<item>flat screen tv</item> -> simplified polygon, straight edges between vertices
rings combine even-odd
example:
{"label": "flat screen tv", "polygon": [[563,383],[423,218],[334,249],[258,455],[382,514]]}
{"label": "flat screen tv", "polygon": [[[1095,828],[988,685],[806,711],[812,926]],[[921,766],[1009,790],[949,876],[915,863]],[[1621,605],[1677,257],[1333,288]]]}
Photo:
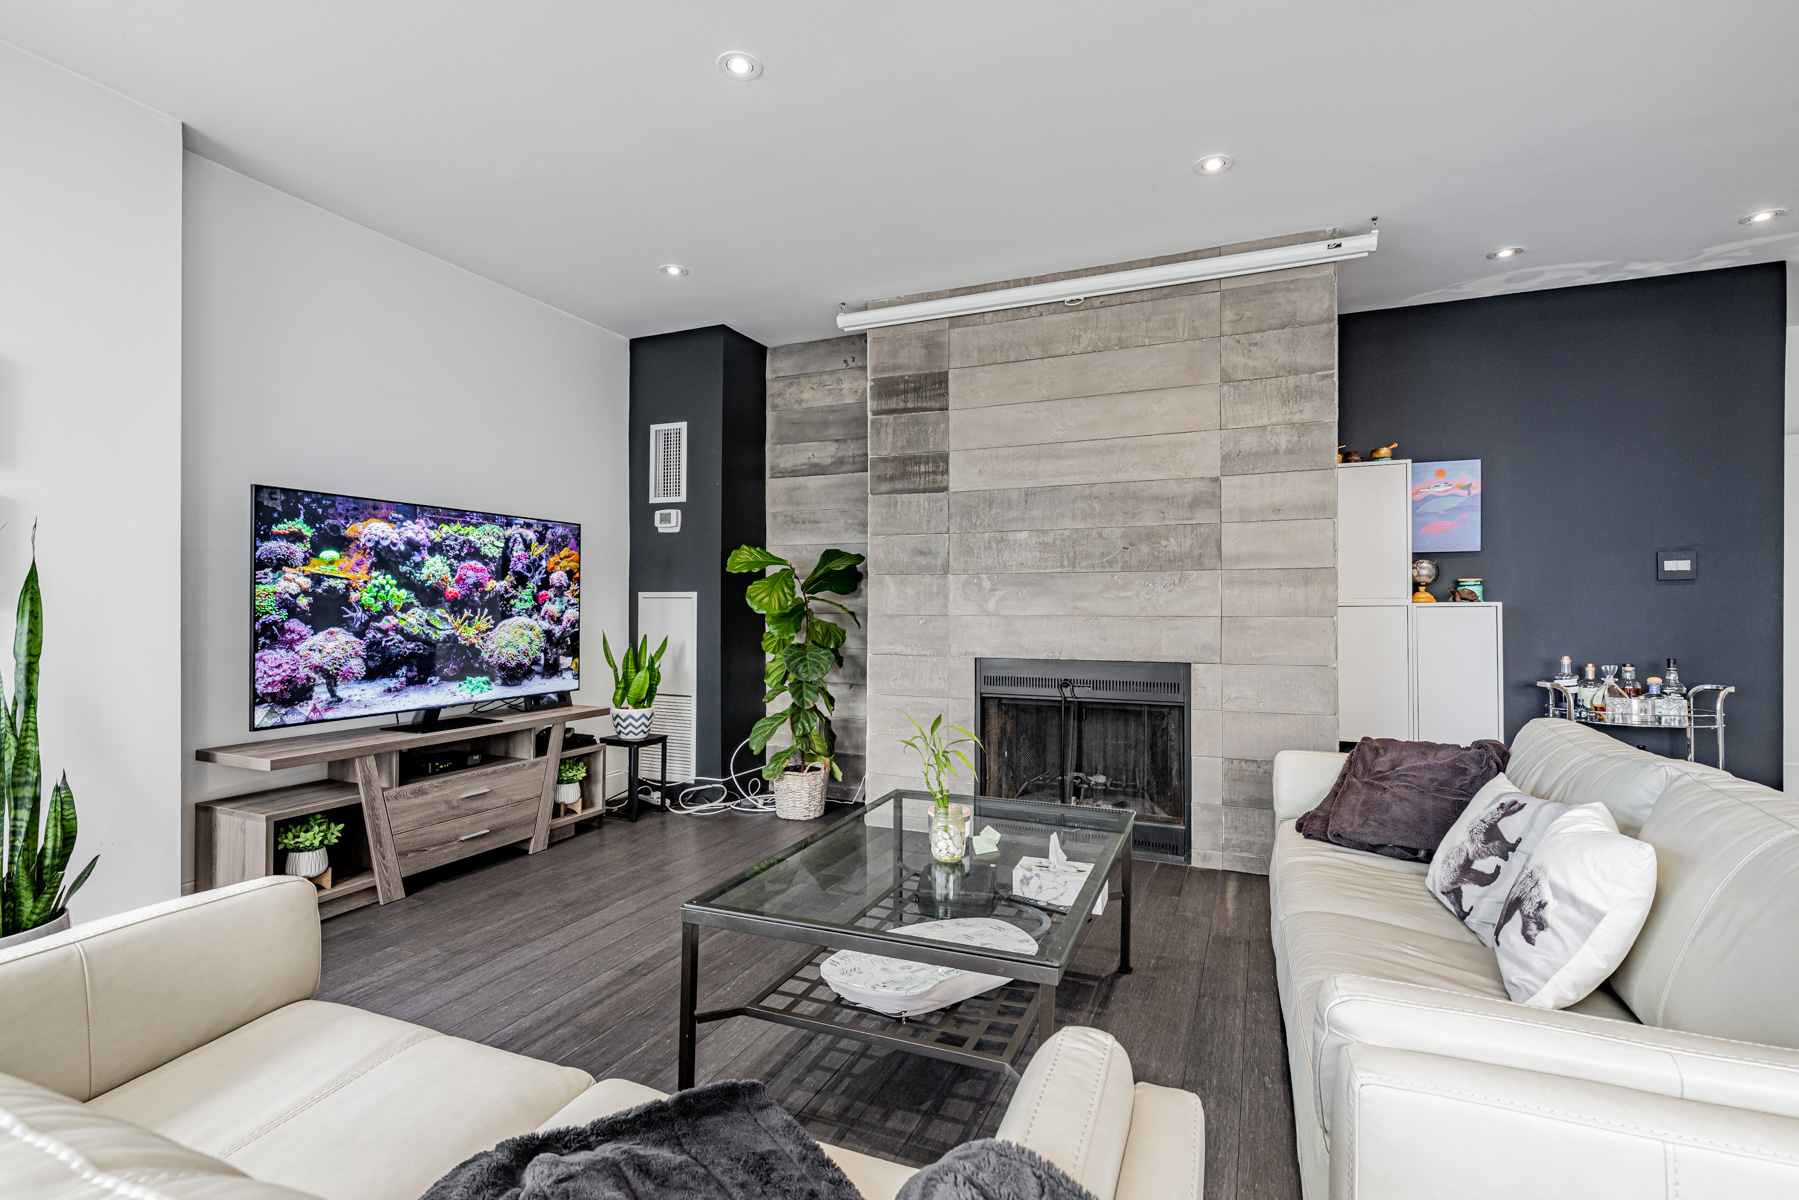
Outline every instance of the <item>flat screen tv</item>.
{"label": "flat screen tv", "polygon": [[252,730],[572,691],[579,686],[579,524],[258,485],[253,498],[253,593]]}

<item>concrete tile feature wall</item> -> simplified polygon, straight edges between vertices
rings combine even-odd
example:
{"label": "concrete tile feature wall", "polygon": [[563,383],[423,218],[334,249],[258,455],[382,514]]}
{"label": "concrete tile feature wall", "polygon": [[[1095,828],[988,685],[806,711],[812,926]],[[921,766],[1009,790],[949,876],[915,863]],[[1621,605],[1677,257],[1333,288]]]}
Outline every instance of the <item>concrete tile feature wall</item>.
{"label": "concrete tile feature wall", "polygon": [[[1193,673],[1194,864],[1265,873],[1272,840],[1271,759],[1276,750],[1335,748],[1336,270],[1323,266],[1095,299],[1075,308],[1052,304],[869,332],[868,529],[871,557],[867,718],[869,794],[918,785],[917,767],[898,742],[910,729],[899,710],[973,725],[974,659],[1003,656],[1189,662]],[[1317,239],[1309,233],[1128,264],[1140,266]],[[1057,278],[1122,269],[1107,265]]]}
{"label": "concrete tile feature wall", "polygon": [[[869,552],[869,447],[867,345],[863,334],[768,349],[767,527],[770,550],[794,562],[803,575],[823,550],[832,547],[865,554]],[[866,746],[868,638],[866,630],[849,625],[843,663],[826,682],[837,702],[833,721],[843,782],[831,784],[831,795],[849,796],[863,775]],[[869,585],[845,602],[866,623],[874,589]]]}

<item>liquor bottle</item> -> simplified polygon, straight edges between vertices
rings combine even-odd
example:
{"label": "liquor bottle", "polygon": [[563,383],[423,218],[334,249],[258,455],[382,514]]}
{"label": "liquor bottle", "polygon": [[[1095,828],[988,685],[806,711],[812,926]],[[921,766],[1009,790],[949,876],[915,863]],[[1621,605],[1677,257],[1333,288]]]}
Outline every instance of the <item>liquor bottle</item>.
{"label": "liquor bottle", "polygon": [[1679,680],[1674,659],[1670,658],[1668,674],[1663,684],[1662,695],[1655,709],[1655,720],[1657,724],[1685,728],[1690,722],[1690,706],[1687,691]]}
{"label": "liquor bottle", "polygon": [[1565,655],[1560,657],[1558,670],[1553,679],[1556,684],[1567,687],[1572,687],[1578,682],[1578,678],[1574,672],[1571,657]]}
{"label": "liquor bottle", "polygon": [[1623,665],[1621,677],[1618,682],[1627,697],[1634,698],[1641,696],[1644,691],[1642,684],[1637,682],[1634,665],[1627,663]]}
{"label": "liquor bottle", "polygon": [[1597,719],[1612,721],[1616,715],[1611,712],[1610,699],[1623,694],[1617,682],[1618,666],[1602,664],[1600,668],[1601,678],[1600,684],[1595,693],[1592,708]]}
{"label": "liquor bottle", "polygon": [[1580,709],[1587,715],[1594,715],[1600,687],[1596,675],[1596,665],[1588,662],[1585,666],[1585,676],[1581,683],[1577,694]]}
{"label": "liquor bottle", "polygon": [[1645,695],[1637,700],[1639,723],[1658,725],[1662,723],[1661,706],[1665,698],[1662,693],[1662,681],[1660,677],[1650,676],[1646,678],[1647,687]]}

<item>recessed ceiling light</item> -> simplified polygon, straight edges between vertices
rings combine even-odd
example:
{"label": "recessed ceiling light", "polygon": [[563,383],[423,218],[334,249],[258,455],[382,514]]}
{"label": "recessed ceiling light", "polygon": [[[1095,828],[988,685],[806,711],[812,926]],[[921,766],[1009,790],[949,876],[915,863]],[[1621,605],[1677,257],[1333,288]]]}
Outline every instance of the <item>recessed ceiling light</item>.
{"label": "recessed ceiling light", "polygon": [[1513,246],[1511,247],[1503,247],[1490,252],[1485,256],[1491,260],[1503,260],[1521,255],[1525,250],[1521,247]]}
{"label": "recessed ceiling light", "polygon": [[762,65],[756,57],[743,51],[730,51],[720,56],[718,60],[719,68],[729,77],[741,80],[754,79],[762,73]]}
{"label": "recessed ceiling light", "polygon": [[1235,161],[1231,156],[1224,154],[1212,154],[1201,158],[1194,166],[1195,172],[1204,175],[1217,175],[1229,170]]}
{"label": "recessed ceiling light", "polygon": [[689,273],[687,268],[673,263],[662,265],[658,270],[667,276],[674,277],[678,277],[685,276]]}
{"label": "recessed ceiling light", "polygon": [[1778,208],[1760,210],[1739,219],[1739,224],[1747,225],[1764,223],[1785,215],[1786,210]]}

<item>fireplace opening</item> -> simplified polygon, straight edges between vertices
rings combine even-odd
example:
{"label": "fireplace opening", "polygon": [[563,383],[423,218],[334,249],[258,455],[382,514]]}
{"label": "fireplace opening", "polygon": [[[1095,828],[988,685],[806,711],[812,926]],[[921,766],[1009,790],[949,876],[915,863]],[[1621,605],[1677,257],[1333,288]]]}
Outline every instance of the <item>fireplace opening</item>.
{"label": "fireplace opening", "polygon": [[984,795],[1058,803],[1129,808],[1136,812],[1134,843],[1135,856],[1188,862],[1190,850],[1189,666],[1185,664],[996,659],[983,659],[976,662],[978,733],[984,745],[979,790]]}

